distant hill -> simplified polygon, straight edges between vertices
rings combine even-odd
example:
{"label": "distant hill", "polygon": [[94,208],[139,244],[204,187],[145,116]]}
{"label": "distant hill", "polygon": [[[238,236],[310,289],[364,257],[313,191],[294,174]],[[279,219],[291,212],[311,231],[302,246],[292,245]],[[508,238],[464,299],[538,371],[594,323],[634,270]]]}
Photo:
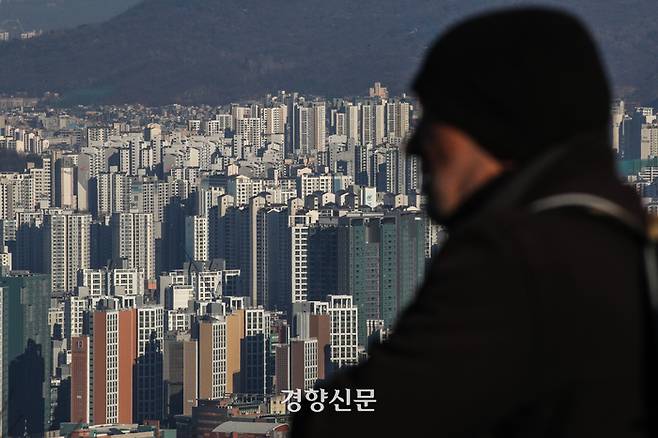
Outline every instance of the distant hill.
{"label": "distant hill", "polygon": [[[405,90],[428,45],[446,25],[465,15],[493,6],[528,3],[508,0],[147,0],[106,22],[63,31],[54,31],[33,40],[0,44],[0,93],[26,92],[35,96],[47,91],[58,91],[71,103],[106,103],[139,102],[148,104],[179,103],[221,103],[240,98],[256,97],[279,89],[296,90],[312,94],[337,96],[361,93],[376,79],[398,92]],[[617,90],[625,96],[642,101],[650,101],[658,97],[658,14],[653,0],[554,0],[551,5],[564,5],[585,18],[602,44]]]}
{"label": "distant hill", "polygon": [[102,22],[139,3],[142,0],[0,0],[0,30],[14,30],[21,27],[26,31],[37,29],[46,31],[56,29],[70,28],[83,24]]}

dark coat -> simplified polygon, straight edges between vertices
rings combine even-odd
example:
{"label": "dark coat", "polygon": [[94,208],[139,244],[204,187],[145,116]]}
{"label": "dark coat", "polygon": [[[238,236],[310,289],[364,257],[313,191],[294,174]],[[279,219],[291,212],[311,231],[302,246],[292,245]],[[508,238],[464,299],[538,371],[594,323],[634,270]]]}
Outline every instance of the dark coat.
{"label": "dark coat", "polygon": [[[609,152],[572,143],[568,152],[521,182],[515,175],[484,189],[464,207],[451,227],[449,241],[432,262],[426,278],[413,303],[402,314],[389,340],[374,350],[366,362],[335,377],[328,388],[374,388],[376,396],[375,412],[336,413],[328,407],[322,414],[309,412],[307,406],[293,418],[292,437],[405,437],[420,436],[453,437],[639,438],[647,436],[647,305],[641,254],[642,242],[614,221],[571,208],[534,213],[527,207],[530,202],[558,193],[581,192],[602,196],[621,205],[643,222],[644,214],[637,196],[618,181]],[[515,183],[518,194],[498,203]]]}

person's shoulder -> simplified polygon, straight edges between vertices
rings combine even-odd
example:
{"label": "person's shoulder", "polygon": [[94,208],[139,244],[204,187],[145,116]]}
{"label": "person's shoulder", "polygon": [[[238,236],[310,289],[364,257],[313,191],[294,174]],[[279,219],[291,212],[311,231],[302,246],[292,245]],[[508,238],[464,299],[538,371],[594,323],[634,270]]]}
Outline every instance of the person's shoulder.
{"label": "person's shoulder", "polygon": [[630,254],[641,248],[641,243],[635,235],[614,218],[582,208],[559,208],[538,212],[533,211],[527,206],[512,208],[482,217],[455,234],[455,247],[464,246],[464,242],[471,242],[470,246],[476,246],[486,251],[485,257],[491,258],[492,254],[511,258],[517,261],[517,265],[533,271],[542,270],[547,267],[578,265],[582,266],[583,261],[595,259],[605,262],[611,261],[621,253]]}
{"label": "person's shoulder", "polygon": [[571,247],[590,245],[597,240],[616,233],[607,221],[577,209],[559,209],[541,212],[534,212],[526,206],[516,206],[504,210],[482,215],[475,220],[457,229],[451,234],[445,247],[446,259],[457,260],[455,259],[486,260],[493,264],[515,265],[522,267],[526,261],[540,255],[544,257],[547,252],[566,252]]}
{"label": "person's shoulder", "polygon": [[470,269],[505,270],[520,268],[519,245],[519,235],[521,227],[528,227],[529,219],[524,211],[517,209],[511,209],[504,212],[497,212],[493,214],[482,215],[478,218],[449,231],[447,241],[433,262],[436,271],[443,273],[461,271],[465,269]]}
{"label": "person's shoulder", "polygon": [[447,305],[453,305],[460,309],[471,305],[476,302],[483,306],[503,312],[505,308],[516,309],[527,303],[525,283],[529,266],[525,252],[519,242],[517,227],[525,222],[522,212],[510,212],[503,215],[498,214],[480,218],[451,232],[446,243],[432,260],[424,285],[419,294],[419,302],[423,308],[434,308],[439,309]]}
{"label": "person's shoulder", "polygon": [[604,216],[595,214],[583,208],[559,208],[543,211],[534,211],[528,206],[515,206],[510,208],[483,215],[476,220],[457,230],[452,237],[459,240],[478,239],[483,239],[503,244],[526,238],[530,235],[539,238],[553,239],[560,236],[564,237],[579,236],[584,232],[588,234],[606,231],[610,233],[618,233],[618,225],[615,220]]}
{"label": "person's shoulder", "polygon": [[514,242],[514,238],[528,229],[537,227],[542,220],[537,220],[526,208],[512,208],[481,215],[467,223],[453,230],[449,234],[450,237],[449,242],[455,247],[471,244],[491,248],[495,248],[508,246]]}

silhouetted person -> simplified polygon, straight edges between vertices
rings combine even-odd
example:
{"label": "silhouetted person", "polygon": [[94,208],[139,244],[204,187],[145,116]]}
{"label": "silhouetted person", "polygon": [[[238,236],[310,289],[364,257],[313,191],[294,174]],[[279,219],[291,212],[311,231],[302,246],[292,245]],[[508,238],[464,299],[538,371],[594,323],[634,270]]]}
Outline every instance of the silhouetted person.
{"label": "silhouetted person", "polygon": [[366,362],[339,375],[325,386],[331,399],[336,389],[374,388],[376,397],[375,413],[357,412],[353,401],[351,413],[336,412],[327,400],[323,413],[310,412],[308,405],[293,420],[292,437],[404,437],[408,436],[471,437],[626,438],[647,436],[647,306],[642,264],[642,241],[615,219],[580,206],[549,208],[552,201],[577,198],[619,207],[630,220],[644,226],[644,214],[637,196],[617,180],[608,129],[610,90],[592,38],[576,19],[556,11],[525,8],[498,12],[470,19],[449,30],[432,48],[413,86],[423,108],[423,119],[409,147],[422,158],[425,191],[431,216],[448,227],[450,238],[433,261],[425,281],[412,304],[402,314],[388,341],[374,349]]}

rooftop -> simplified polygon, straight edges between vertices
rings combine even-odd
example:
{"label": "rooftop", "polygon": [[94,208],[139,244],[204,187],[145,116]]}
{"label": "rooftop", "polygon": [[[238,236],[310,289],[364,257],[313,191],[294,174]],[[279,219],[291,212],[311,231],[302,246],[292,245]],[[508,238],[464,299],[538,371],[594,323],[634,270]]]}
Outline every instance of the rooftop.
{"label": "rooftop", "polygon": [[270,423],[254,422],[232,421],[228,421],[221,424],[214,429],[213,432],[249,434],[266,434],[286,425],[283,423]]}

